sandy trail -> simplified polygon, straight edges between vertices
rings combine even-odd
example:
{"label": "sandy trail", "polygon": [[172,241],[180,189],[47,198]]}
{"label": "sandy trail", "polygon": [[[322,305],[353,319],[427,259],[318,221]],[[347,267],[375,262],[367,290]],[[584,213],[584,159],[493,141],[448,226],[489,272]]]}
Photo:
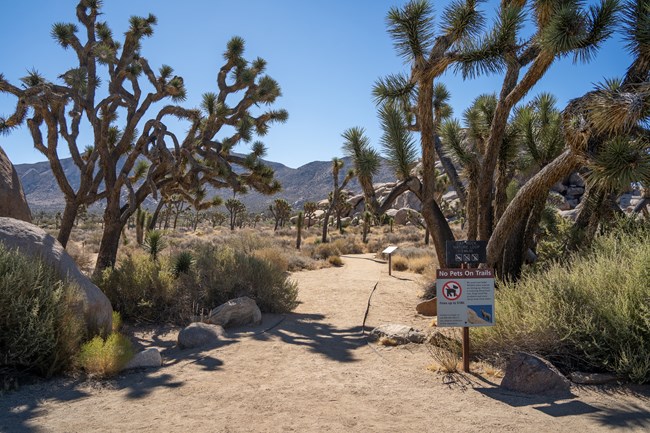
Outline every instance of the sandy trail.
{"label": "sandy trail", "polygon": [[574,389],[575,398],[560,400],[518,394],[500,390],[495,380],[473,375],[446,376],[425,370],[432,360],[425,346],[413,345],[390,348],[368,344],[361,330],[369,294],[378,281],[378,286],[372,298],[366,329],[387,322],[410,324],[425,330],[430,320],[415,315],[414,308],[420,291],[416,275],[398,272],[388,277],[386,264],[374,261],[371,255],[344,256],[345,267],[297,273],[292,277],[299,282],[301,304],[292,315],[266,315],[260,327],[236,330],[218,347],[200,352],[180,351],[174,347],[177,329],[162,329],[140,334],[142,346],[157,346],[164,349],[165,366],[161,369],[129,373],[107,382],[93,382],[64,379],[29,386],[0,398],[0,432],[193,432],[358,432],[464,431],[471,432],[610,431],[614,430],[643,431],[650,429],[650,401],[648,388]]}

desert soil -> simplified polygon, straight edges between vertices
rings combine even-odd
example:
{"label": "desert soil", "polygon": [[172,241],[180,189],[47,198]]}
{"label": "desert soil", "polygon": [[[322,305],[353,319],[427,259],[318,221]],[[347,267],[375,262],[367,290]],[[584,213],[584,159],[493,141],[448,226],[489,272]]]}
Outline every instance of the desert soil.
{"label": "desert soil", "polygon": [[18,391],[0,397],[0,432],[120,432],[143,431],[170,432],[386,432],[444,431],[463,432],[539,432],[648,431],[650,427],[650,393],[648,387],[576,387],[571,398],[558,399],[514,393],[499,388],[500,379],[488,375],[478,364],[471,367],[479,373],[450,375],[427,370],[434,360],[424,344],[387,347],[367,342],[362,325],[370,293],[377,283],[370,305],[365,331],[383,323],[400,323],[430,330],[430,319],[415,314],[414,307],[422,290],[418,275],[396,272],[389,277],[386,264],[374,260],[371,255],[344,256],[344,267],[296,273],[292,277],[299,283],[301,304],[292,315],[266,315],[260,327],[233,330],[219,346],[201,351],[179,350],[174,346],[178,329],[149,329],[135,333],[141,347],[161,347],[165,365],[160,369],[129,372],[107,382],[65,378],[26,386]]}

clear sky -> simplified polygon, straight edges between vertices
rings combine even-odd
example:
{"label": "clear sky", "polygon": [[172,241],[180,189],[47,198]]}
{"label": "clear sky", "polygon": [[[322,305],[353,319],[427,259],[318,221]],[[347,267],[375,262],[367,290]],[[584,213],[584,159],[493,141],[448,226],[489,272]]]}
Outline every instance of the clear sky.
{"label": "clear sky", "polygon": [[[216,73],[221,64],[226,42],[235,34],[246,40],[246,58],[262,57],[268,61],[267,73],[279,82],[283,95],[274,106],[289,110],[288,123],[273,125],[268,135],[262,138],[268,149],[267,158],[294,168],[314,160],[328,160],[341,154],[341,132],[352,126],[364,126],[373,144],[378,148],[381,134],[371,93],[376,78],[405,70],[402,61],[396,54],[386,30],[385,17],[389,7],[403,5],[407,1],[351,0],[173,0],[105,0],[103,12],[117,39],[125,32],[131,15],[145,16],[151,12],[159,18],[153,37],[145,39],[141,52],[155,70],[162,64],[171,65],[183,78],[188,91],[187,107],[199,106],[202,92],[216,91]],[[74,57],[71,50],[65,51],[49,36],[53,22],[76,22],[75,12],[76,0],[42,0],[20,1],[3,0],[0,18],[0,39],[3,43],[0,59],[0,72],[15,85],[33,67],[51,81],[73,66]],[[594,61],[587,65],[574,65],[569,57],[556,63],[528,97],[544,90],[556,94],[561,108],[570,99],[581,95],[603,79],[622,75],[630,62],[619,34],[615,34],[603,47]],[[458,117],[478,94],[498,91],[501,77],[493,76],[467,81],[449,71],[442,79],[451,92],[451,103]],[[41,161],[46,159],[34,149],[28,129],[24,126],[8,135],[0,137],[0,144],[14,164]],[[14,97],[0,95],[0,115],[11,115],[15,102]],[[488,0],[480,7],[490,14],[498,5],[498,1]],[[450,1],[433,1],[438,15]]]}

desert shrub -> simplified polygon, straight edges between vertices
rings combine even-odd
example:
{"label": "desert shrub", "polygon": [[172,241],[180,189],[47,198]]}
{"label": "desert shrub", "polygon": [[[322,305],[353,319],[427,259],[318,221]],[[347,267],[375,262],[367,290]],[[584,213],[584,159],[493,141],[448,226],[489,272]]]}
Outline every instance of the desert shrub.
{"label": "desert shrub", "polygon": [[491,329],[476,329],[473,346],[488,357],[498,352],[505,354],[521,350],[538,353],[549,358],[563,368],[611,372],[641,383],[650,382],[650,282],[650,229],[642,228],[630,232],[616,230],[596,240],[589,254],[578,255],[564,265],[555,264],[542,272],[526,274],[517,284],[502,284],[496,295],[497,325]]}
{"label": "desert shrub", "polygon": [[327,260],[331,256],[339,256],[342,254],[335,243],[331,242],[329,243],[320,243],[315,246],[311,252],[311,257],[317,260]]}
{"label": "desert shrub", "polygon": [[312,258],[302,254],[294,252],[292,249],[292,253],[288,254],[287,261],[287,270],[290,272],[294,272],[304,270],[312,270],[317,269],[316,263]]}
{"label": "desert shrub", "polygon": [[125,320],[133,321],[160,322],[176,322],[182,317],[189,317],[191,308],[191,300],[182,294],[181,285],[176,283],[172,272],[167,270],[165,264],[152,260],[149,256],[142,253],[136,254],[123,258],[116,268],[105,270],[101,277],[95,281],[111,301],[114,309],[119,312]]}
{"label": "desert shrub", "polygon": [[328,262],[332,265],[337,267],[341,267],[343,266],[343,262],[340,256],[331,256],[328,258]]}
{"label": "desert shrub", "polygon": [[350,237],[339,238],[334,240],[331,244],[342,254],[359,254],[364,252],[364,245],[360,242],[358,238],[350,236]]}
{"label": "desert shrub", "polygon": [[40,260],[24,256],[17,250],[10,250],[0,243],[0,376],[13,372],[28,372],[48,376],[64,370],[69,367],[83,337],[84,327],[73,308],[78,294],[76,287],[61,280],[54,269],[48,266]]}
{"label": "desert shrub", "polygon": [[90,273],[94,265],[91,255],[85,252],[83,247],[78,244],[74,242],[68,242],[66,247],[66,251],[72,258],[75,262],[78,268],[83,271]]}
{"label": "desert shrub", "polygon": [[101,336],[97,336],[84,344],[81,348],[78,359],[79,364],[87,373],[101,377],[109,377],[119,373],[133,356],[134,352],[132,345],[129,339],[120,333],[113,332],[105,340]]}
{"label": "desert shrub", "polygon": [[396,271],[406,271],[408,268],[408,259],[402,256],[396,255],[391,258],[392,265],[392,269]]}
{"label": "desert shrub", "polygon": [[433,261],[433,257],[429,256],[418,257],[412,258],[408,260],[408,268],[412,271],[419,274],[424,274],[427,269],[433,267],[434,265]]}
{"label": "desert shrub", "polygon": [[123,322],[120,313],[116,311],[113,311],[112,314],[112,329],[111,329],[113,333],[118,332],[121,330]]}
{"label": "desert shrub", "polygon": [[288,271],[289,267],[289,261],[282,249],[275,247],[266,247],[261,249],[260,249],[253,252],[253,255],[258,258],[272,263],[274,266],[283,271]]}
{"label": "desert shrub", "polygon": [[255,300],[262,311],[269,312],[289,312],[297,306],[297,285],[289,279],[287,273],[277,265],[275,261],[257,257],[234,249],[230,246],[223,246],[203,245],[200,250],[197,261],[197,280],[206,294],[206,301],[209,307],[213,307],[223,303],[230,299],[242,296],[248,296]]}

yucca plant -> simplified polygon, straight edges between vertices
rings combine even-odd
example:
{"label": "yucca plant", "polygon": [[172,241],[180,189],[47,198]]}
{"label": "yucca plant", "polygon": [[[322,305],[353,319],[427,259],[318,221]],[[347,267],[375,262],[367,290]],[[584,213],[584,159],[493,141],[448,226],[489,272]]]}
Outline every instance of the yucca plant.
{"label": "yucca plant", "polygon": [[163,233],[158,230],[153,230],[146,233],[143,245],[144,249],[148,252],[150,256],[153,261],[157,261],[159,255],[161,251],[167,247],[167,243],[163,237]]}
{"label": "yucca plant", "polygon": [[193,255],[190,251],[181,251],[173,260],[172,269],[172,273],[176,279],[182,274],[189,274],[192,268],[195,264],[195,261]]}

